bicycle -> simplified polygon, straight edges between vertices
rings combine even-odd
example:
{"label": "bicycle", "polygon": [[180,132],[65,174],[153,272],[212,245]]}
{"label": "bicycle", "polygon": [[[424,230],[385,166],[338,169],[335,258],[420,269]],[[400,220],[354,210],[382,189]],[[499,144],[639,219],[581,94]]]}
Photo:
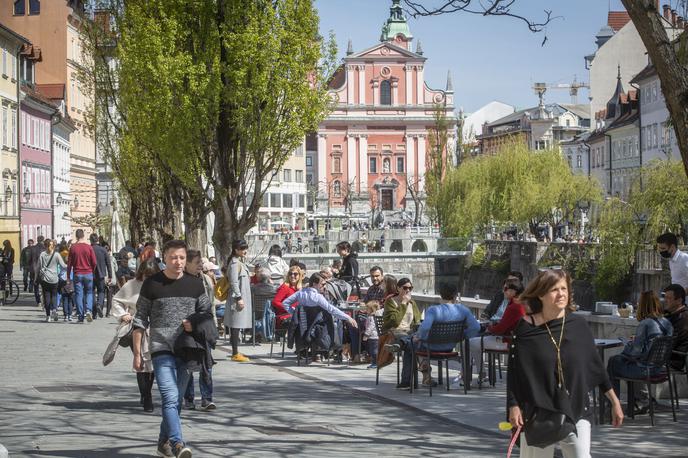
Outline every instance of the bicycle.
{"label": "bicycle", "polygon": [[5,279],[0,281],[0,289],[2,290],[2,294],[0,296],[0,301],[3,305],[7,305],[15,303],[19,297],[20,291],[18,284],[14,280],[10,279]]}

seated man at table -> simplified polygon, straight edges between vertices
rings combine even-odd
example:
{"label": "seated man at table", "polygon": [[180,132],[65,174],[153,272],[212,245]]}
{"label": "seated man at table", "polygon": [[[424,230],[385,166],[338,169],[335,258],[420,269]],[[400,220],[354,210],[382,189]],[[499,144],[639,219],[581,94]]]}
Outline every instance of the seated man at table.
{"label": "seated man at table", "polygon": [[[433,324],[457,321],[465,321],[465,328],[464,335],[466,340],[479,334],[480,325],[470,310],[461,303],[457,303],[458,287],[454,284],[444,282],[440,284],[438,289],[443,303],[431,306],[425,311],[425,316],[417,332],[411,337],[403,338],[412,340],[416,349],[426,350],[425,346],[421,347],[421,341],[427,340]],[[412,377],[412,356],[407,340],[403,358],[403,367],[401,375],[401,382],[397,388],[401,389],[409,389]],[[449,352],[454,350],[455,344],[441,345],[431,345],[428,350],[439,352]],[[430,367],[422,368],[423,376],[423,385],[434,384],[431,376]]]}
{"label": "seated man at table", "polygon": [[[488,305],[481,314],[481,318],[486,320],[495,321],[495,322],[501,320],[509,301],[505,296],[502,289],[494,296]],[[510,271],[507,275],[502,287],[510,280],[517,280],[523,284],[523,276],[521,272],[517,271]]]}
{"label": "seated man at table", "polygon": [[[664,306],[665,316],[671,323],[674,329],[674,342],[673,347],[674,351],[685,353],[688,352],[688,309],[685,304],[685,290],[680,284],[671,284],[664,289],[665,297],[665,304]],[[686,356],[674,352],[671,359],[671,368],[678,370],[683,370],[686,362]]]}
{"label": "seated man at table", "polygon": [[346,322],[353,327],[357,329],[358,325],[354,319],[329,303],[322,293],[325,283],[325,281],[319,273],[314,273],[309,279],[308,286],[297,291],[282,302],[283,306],[293,315],[294,309],[293,304],[297,303],[304,307],[319,307],[330,313],[334,317]]}
{"label": "seated man at table", "polygon": [[384,278],[384,274],[382,268],[378,266],[373,266],[369,271],[372,284],[368,289],[363,299],[362,303],[367,303],[370,301],[378,301],[382,304],[384,300],[384,286],[383,282]]}
{"label": "seated man at table", "polygon": [[503,290],[504,296],[508,303],[499,322],[495,324],[491,324],[487,329],[487,335],[476,337],[470,339],[470,353],[474,361],[480,366],[482,363],[482,350],[507,350],[509,341],[509,336],[523,316],[525,316],[525,307],[517,299],[524,289],[522,283],[516,279],[506,280]]}

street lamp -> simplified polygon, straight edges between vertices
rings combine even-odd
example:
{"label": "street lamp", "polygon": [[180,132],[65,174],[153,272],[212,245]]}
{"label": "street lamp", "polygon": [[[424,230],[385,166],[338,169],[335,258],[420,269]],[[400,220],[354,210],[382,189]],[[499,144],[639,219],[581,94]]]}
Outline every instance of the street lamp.
{"label": "street lamp", "polygon": [[590,206],[590,202],[586,200],[579,200],[576,205],[580,213],[581,220],[580,229],[580,236],[583,237],[585,236],[585,225],[587,221],[587,212]]}
{"label": "street lamp", "polygon": [[31,193],[29,188],[27,186],[24,191],[24,203],[27,204],[30,202],[31,197]]}

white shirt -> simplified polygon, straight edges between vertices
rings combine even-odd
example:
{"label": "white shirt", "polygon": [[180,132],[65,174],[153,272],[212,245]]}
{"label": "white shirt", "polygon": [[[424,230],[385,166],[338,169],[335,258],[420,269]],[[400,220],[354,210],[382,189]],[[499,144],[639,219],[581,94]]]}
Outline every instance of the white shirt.
{"label": "white shirt", "polygon": [[669,264],[671,275],[671,280],[673,284],[678,284],[688,289],[688,254],[677,249],[674,256],[670,259]]}

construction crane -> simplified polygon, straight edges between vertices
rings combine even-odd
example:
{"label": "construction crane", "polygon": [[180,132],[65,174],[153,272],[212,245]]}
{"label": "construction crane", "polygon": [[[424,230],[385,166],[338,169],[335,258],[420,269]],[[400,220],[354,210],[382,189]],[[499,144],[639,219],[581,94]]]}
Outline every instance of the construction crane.
{"label": "construction crane", "polygon": [[578,104],[578,90],[581,88],[589,88],[589,84],[584,82],[577,82],[575,76],[573,82],[569,84],[563,83],[554,84],[550,84],[539,82],[533,84],[533,89],[540,99],[542,104],[543,97],[547,89],[569,89],[569,93],[571,97],[571,104]]}

